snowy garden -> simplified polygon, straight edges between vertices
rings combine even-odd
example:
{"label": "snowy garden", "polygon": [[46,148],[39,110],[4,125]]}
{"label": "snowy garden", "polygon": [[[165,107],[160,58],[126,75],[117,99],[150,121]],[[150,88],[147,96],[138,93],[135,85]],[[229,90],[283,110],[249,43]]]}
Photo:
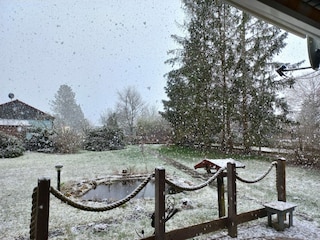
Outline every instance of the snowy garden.
{"label": "snowy garden", "polygon": [[[48,207],[40,203],[38,179],[50,179],[47,194],[50,199],[47,237],[54,240],[75,239],[145,239],[157,232],[160,221],[159,200],[165,185],[152,196],[134,198],[114,208],[99,212],[84,211],[66,204],[62,198],[88,208],[106,208],[113,197],[99,199],[82,196],[113,178],[122,176],[151,176],[159,165],[165,169],[166,179],[188,187],[204,186],[194,191],[167,191],[164,202],[177,212],[165,224],[166,233],[204,223],[215,224],[219,222],[225,229],[198,234],[192,239],[230,239],[234,235],[239,239],[320,239],[320,186],[319,182],[320,160],[320,83],[320,38],[319,31],[318,17],[306,22],[305,17],[319,15],[320,7],[312,1],[128,1],[58,1],[25,1],[3,0],[0,5],[4,10],[1,14],[2,33],[1,37],[2,71],[0,106],[0,239],[17,240],[34,239],[35,226],[40,222],[34,216]],[[289,227],[280,232],[270,226],[267,203],[278,200],[292,203],[295,208],[289,219]],[[220,160],[224,158],[231,158],[243,164],[244,168],[215,169],[195,169],[195,165],[206,159]],[[294,9],[306,10],[298,15],[280,18],[270,2],[275,2],[294,13]],[[289,42],[294,39],[287,30],[308,40],[303,47]],[[221,198],[232,215],[223,219]],[[223,177],[234,184],[223,193]],[[307,49],[311,67],[302,55]],[[286,168],[279,166],[282,157],[286,158]],[[239,178],[251,180],[260,179],[249,185]],[[229,234],[234,224],[238,234]],[[258,14],[249,10],[253,2]],[[247,7],[238,7],[239,3],[249,2]],[[217,181],[208,182],[216,173]],[[7,103],[3,98],[3,93],[8,94]],[[285,197],[279,199],[281,190]],[[299,76],[296,70],[303,70]],[[46,219],[40,223],[46,225]]]}
{"label": "snowy garden", "polygon": [[[151,174],[157,166],[164,166],[167,176],[179,182],[194,185],[202,183],[204,179],[194,178],[189,174],[164,160],[170,158],[190,168],[206,157],[199,154],[183,154],[178,151],[174,151],[160,145],[147,145],[143,151],[137,146],[129,146],[122,150],[102,152],[91,152],[83,151],[79,153],[66,155],[28,152],[18,158],[0,160],[1,207],[0,222],[0,239],[29,239],[29,231],[32,201],[31,195],[39,177],[47,177],[51,179],[51,185],[55,187],[57,183],[57,173],[54,165],[59,164],[63,165],[61,173],[61,187],[62,191],[72,185],[79,185],[83,182],[96,180],[107,176],[121,173],[125,169],[128,173],[141,174]],[[49,231],[49,239],[138,239],[152,235],[154,230],[151,226],[151,216],[154,211],[154,198],[138,199],[133,199],[120,207],[112,210],[100,213],[81,211],[67,205],[51,195],[50,202]],[[319,186],[319,170],[294,166],[290,165],[290,158],[288,161],[286,173],[287,187],[287,201],[297,204],[293,219],[293,226],[281,232],[267,226],[267,217],[252,221],[238,226],[238,239],[320,239]],[[168,196],[179,211],[175,216],[166,223],[166,231],[189,226],[218,218],[217,194],[215,185],[192,192],[182,192]],[[274,169],[265,179],[254,184],[237,183],[238,213],[254,210],[262,207],[264,203],[276,200],[277,196]],[[237,169],[238,174],[247,179],[255,179],[263,174],[269,167],[273,159],[238,157],[237,159],[247,166],[243,169]],[[227,231],[223,230],[200,236],[194,239],[231,239],[228,235]],[[107,203],[86,201],[71,195],[72,200],[90,206],[103,206]],[[200,173],[205,173],[204,169],[196,169]]]}

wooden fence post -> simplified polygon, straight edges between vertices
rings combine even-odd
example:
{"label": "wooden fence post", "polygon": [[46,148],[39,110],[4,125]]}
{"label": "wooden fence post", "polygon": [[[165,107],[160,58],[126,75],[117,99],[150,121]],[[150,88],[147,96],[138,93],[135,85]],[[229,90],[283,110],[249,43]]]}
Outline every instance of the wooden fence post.
{"label": "wooden fence post", "polygon": [[225,194],[224,183],[224,176],[222,172],[217,178],[217,185],[218,199],[219,217],[220,218],[225,216],[225,199],[224,192]]}
{"label": "wooden fence post", "polygon": [[50,179],[46,178],[40,178],[42,179],[38,179],[38,191],[37,195],[36,212],[35,238],[37,240],[43,240],[48,239],[48,232],[49,210],[50,188]]}
{"label": "wooden fence post", "polygon": [[233,238],[237,237],[237,205],[236,200],[236,169],[235,164],[229,162],[227,165],[227,178],[228,198],[228,235]]}
{"label": "wooden fence post", "polygon": [[158,240],[165,240],[165,169],[163,168],[156,168],[155,171],[155,239]]}
{"label": "wooden fence post", "polygon": [[276,175],[276,181],[277,187],[278,201],[282,201],[286,202],[286,159],[284,158],[280,158],[277,160]]}

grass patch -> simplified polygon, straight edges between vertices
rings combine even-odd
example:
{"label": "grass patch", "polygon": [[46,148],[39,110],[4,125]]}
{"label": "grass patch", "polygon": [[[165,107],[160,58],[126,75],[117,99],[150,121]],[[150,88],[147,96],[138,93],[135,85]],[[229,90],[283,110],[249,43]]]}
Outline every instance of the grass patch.
{"label": "grass patch", "polygon": [[159,153],[165,155],[165,156],[179,159],[183,159],[187,161],[191,161],[195,158],[202,159],[206,158],[211,159],[221,159],[228,158],[253,160],[259,158],[259,160],[266,161],[270,161],[270,158],[266,156],[259,156],[255,154],[248,155],[244,155],[239,153],[231,153],[227,154],[220,151],[214,149],[208,150],[202,150],[200,149],[198,150],[185,147],[172,145],[174,146],[163,146],[159,149]]}

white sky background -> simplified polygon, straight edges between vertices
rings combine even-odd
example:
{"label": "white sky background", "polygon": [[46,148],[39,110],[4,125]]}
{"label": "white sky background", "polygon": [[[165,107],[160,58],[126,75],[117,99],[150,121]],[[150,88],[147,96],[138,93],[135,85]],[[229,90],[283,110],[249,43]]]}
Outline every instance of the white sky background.
{"label": "white sky background", "polygon": [[93,122],[97,123],[102,112],[109,108],[113,108],[117,99],[117,91],[129,85],[136,86],[145,101],[152,105],[161,106],[161,100],[166,97],[164,92],[165,80],[163,76],[171,68],[163,63],[168,58],[167,51],[175,47],[170,35],[179,31],[175,21],[182,22],[183,16],[180,6],[180,1],[103,0],[99,1],[85,0],[79,1],[69,0],[53,1],[27,0],[29,1],[0,0],[0,57],[1,84],[0,103],[9,102],[8,93],[13,92],[16,98],[44,111],[50,112],[49,101],[54,99],[54,95],[62,84],[69,84],[76,94],[76,100],[81,106],[85,116]]}
{"label": "white sky background", "polygon": [[[54,99],[54,95],[63,83],[71,86],[76,95],[76,100],[81,106],[86,118],[95,124],[99,123],[100,115],[108,108],[113,108],[117,100],[117,91],[121,91],[125,86],[135,86],[142,96],[144,101],[151,106],[162,108],[161,100],[166,98],[164,88],[166,81],[163,75],[171,70],[170,65],[165,65],[164,61],[168,59],[167,51],[176,48],[175,44],[169,35],[174,34],[181,35],[181,31],[175,22],[182,23],[184,18],[184,14],[179,0],[166,0],[162,1],[140,0],[53,0],[48,1],[34,0],[0,0],[0,103],[9,102],[8,93],[15,93],[15,98],[46,112],[51,112],[49,102]],[[276,60],[293,63],[306,59],[304,66],[309,66],[306,40],[291,35],[286,49],[279,56]]]}

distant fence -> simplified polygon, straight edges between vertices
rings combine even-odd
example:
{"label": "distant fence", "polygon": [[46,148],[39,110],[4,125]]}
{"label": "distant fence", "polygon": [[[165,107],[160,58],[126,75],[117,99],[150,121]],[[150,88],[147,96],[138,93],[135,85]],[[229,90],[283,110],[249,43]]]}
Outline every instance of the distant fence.
{"label": "distant fence", "polygon": [[[50,179],[42,178],[38,180],[38,185],[34,190],[32,196],[32,207],[30,229],[30,239],[43,240],[48,239],[49,205],[50,193],[62,201],[71,206],[86,211],[93,211],[98,212],[111,210],[120,206],[131,199],[140,192],[153,177],[155,177],[155,202],[154,223],[155,231],[154,235],[141,239],[144,240],[153,240],[186,239],[216,231],[222,229],[228,229],[228,235],[232,237],[237,237],[237,225],[243,223],[267,216],[266,208],[262,208],[248,212],[237,214],[236,179],[245,183],[255,183],[261,180],[269,174],[273,166],[276,166],[276,188],[279,201],[286,201],[285,164],[285,159],[280,159],[272,163],[268,170],[260,177],[254,180],[246,180],[236,175],[236,168],[234,163],[228,163],[226,168],[221,168],[211,177],[203,183],[196,186],[189,187],[180,186],[165,178],[165,168],[156,168],[154,174],[150,174],[133,192],[123,199],[107,205],[103,207],[91,207],[83,205],[73,201],[62,194],[61,192],[50,186]],[[193,191],[203,188],[216,179],[225,176],[227,177],[228,212],[226,216],[220,213],[220,206],[223,205],[219,203],[219,219],[166,232],[165,229],[166,216],[165,195],[165,183],[169,184],[184,191]]]}

